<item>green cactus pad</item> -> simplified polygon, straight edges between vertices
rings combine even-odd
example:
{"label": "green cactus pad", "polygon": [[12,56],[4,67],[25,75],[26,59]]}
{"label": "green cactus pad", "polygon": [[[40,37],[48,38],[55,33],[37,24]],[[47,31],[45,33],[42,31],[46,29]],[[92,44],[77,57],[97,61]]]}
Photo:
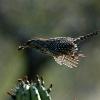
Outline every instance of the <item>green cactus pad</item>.
{"label": "green cactus pad", "polygon": [[19,79],[17,84],[15,88],[13,90],[12,88],[10,92],[7,93],[11,96],[12,100],[51,100],[51,96],[49,95],[50,91],[51,93],[52,83],[48,89],[45,88],[43,78],[41,77],[40,79],[38,75],[37,74],[35,81],[36,82],[29,82],[27,77],[22,78],[24,79]]}

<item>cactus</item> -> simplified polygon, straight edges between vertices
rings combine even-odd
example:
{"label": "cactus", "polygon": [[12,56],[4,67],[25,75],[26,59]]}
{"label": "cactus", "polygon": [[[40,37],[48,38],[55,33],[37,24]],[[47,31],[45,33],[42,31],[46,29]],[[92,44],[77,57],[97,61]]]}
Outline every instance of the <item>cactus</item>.
{"label": "cactus", "polygon": [[41,78],[37,75],[34,82],[32,81],[33,82],[29,82],[28,78],[26,75],[23,79],[19,79],[17,84],[15,88],[11,89],[11,91],[7,93],[10,95],[12,99],[13,100],[51,100],[51,96],[48,94],[50,93],[52,88],[52,83],[47,90],[46,88],[45,88],[43,79],[41,76]]}

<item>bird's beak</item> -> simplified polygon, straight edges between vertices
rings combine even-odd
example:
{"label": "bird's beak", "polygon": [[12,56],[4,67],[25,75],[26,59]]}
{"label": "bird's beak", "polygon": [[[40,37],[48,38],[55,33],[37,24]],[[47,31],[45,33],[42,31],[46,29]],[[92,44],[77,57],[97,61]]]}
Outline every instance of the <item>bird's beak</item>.
{"label": "bird's beak", "polygon": [[26,47],[23,46],[20,46],[19,45],[18,50],[22,50]]}
{"label": "bird's beak", "polygon": [[20,45],[18,48],[18,50],[22,50],[29,47],[28,45],[22,46],[24,45]]}

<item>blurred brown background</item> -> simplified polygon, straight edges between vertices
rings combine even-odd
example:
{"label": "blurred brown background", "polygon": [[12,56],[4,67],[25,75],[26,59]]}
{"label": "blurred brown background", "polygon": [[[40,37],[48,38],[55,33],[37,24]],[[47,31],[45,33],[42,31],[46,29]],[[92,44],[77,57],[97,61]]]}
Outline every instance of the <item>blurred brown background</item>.
{"label": "blurred brown background", "polygon": [[21,77],[27,74],[28,75],[30,79],[34,77],[34,75],[38,73],[42,76],[43,76],[45,81],[46,81],[46,85],[47,85],[51,83],[53,84],[53,90],[51,94],[53,99],[54,100],[75,100],[74,97],[77,100],[100,100],[100,34],[96,37],[85,42],[81,48],[81,49],[87,57],[81,61],[78,68],[72,69],[66,68],[65,66],[61,66],[59,65],[50,57],[42,54],[33,49],[29,49],[22,51],[18,52],[17,49],[18,44],[31,38],[37,37],[46,38],[60,36],[71,36],[75,37],[84,34],[92,32],[99,29],[100,31],[100,0],[0,0],[0,100],[9,100],[9,96],[5,93],[16,84],[16,80]]}

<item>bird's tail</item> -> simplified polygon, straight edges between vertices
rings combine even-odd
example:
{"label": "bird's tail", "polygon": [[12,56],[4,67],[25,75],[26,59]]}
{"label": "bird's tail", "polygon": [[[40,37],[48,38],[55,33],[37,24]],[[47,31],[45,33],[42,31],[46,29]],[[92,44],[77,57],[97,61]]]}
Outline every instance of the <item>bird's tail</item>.
{"label": "bird's tail", "polygon": [[73,41],[76,43],[80,43],[82,41],[87,40],[87,39],[92,37],[98,34],[98,32],[100,32],[100,31],[97,31],[92,33],[91,33],[84,36],[80,36]]}

